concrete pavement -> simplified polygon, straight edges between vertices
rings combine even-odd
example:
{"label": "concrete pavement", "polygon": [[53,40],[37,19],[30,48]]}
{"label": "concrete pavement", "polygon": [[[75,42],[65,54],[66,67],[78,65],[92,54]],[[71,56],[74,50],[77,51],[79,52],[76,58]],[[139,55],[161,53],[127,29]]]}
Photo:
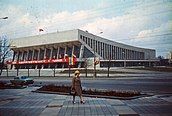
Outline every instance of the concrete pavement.
{"label": "concrete pavement", "polygon": [[100,98],[96,98],[84,97],[84,98],[86,102],[85,104],[80,104],[79,102],[79,98],[76,99],[76,104],[71,103],[72,97],[72,96],[59,95],[53,94],[33,93],[32,90],[36,90],[38,88],[36,87],[27,87],[29,88],[21,89],[10,89],[0,90],[0,116],[54,116],[72,116],[70,115],[77,116],[102,116],[107,115],[105,116],[132,115],[153,115],[151,116],[160,115],[168,116],[172,115],[172,109],[171,111],[172,103],[172,94],[167,94],[157,95],[150,97],[146,97],[137,99],[129,100],[108,99]]}

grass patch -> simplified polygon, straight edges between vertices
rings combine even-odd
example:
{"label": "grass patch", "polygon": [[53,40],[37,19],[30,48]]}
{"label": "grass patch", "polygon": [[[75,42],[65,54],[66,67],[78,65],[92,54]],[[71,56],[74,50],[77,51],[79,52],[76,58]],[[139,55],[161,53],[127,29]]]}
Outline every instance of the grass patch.
{"label": "grass patch", "polygon": [[172,67],[146,67],[142,68],[129,68],[131,69],[144,70],[154,71],[165,72],[172,72]]}

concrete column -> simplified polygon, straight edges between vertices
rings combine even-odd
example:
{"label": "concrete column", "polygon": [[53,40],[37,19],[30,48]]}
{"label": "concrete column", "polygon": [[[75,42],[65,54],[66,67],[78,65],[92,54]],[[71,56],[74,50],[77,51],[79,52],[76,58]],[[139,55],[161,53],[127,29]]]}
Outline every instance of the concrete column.
{"label": "concrete column", "polygon": [[115,46],[113,46],[112,49],[113,55],[112,59],[114,60],[115,58]]}
{"label": "concrete column", "polygon": [[19,55],[20,51],[18,51],[17,54],[16,61],[19,61]]}
{"label": "concrete column", "polygon": [[33,48],[32,56],[31,60],[35,60],[34,59],[35,50]]}
{"label": "concrete column", "polygon": [[101,55],[104,60],[104,53],[103,42],[101,48],[101,54],[103,55]]}
{"label": "concrete column", "polygon": [[26,59],[29,60],[29,50],[27,50],[27,52]]}
{"label": "concrete column", "polygon": [[32,61],[33,53],[33,49],[29,51],[31,51],[31,59]]}
{"label": "concrete column", "polygon": [[100,55],[102,58],[102,43],[100,41]]}
{"label": "concrete column", "polygon": [[120,49],[121,48],[117,47],[117,58],[119,61],[120,58],[120,53],[121,55],[120,50]]}
{"label": "concrete column", "polygon": [[72,47],[72,56],[74,53],[74,44]]}
{"label": "concrete column", "polygon": [[22,61],[24,61],[24,55],[25,51],[22,51],[21,60]]}
{"label": "concrete column", "polygon": [[103,58],[106,59],[106,57],[105,52],[106,54],[105,48],[105,44],[103,42]]}
{"label": "concrete column", "polygon": [[131,58],[131,52],[132,51],[128,50],[128,55],[129,61]]}
{"label": "concrete column", "polygon": [[44,58],[43,58],[44,60],[47,56],[46,57],[47,49],[48,48],[45,48],[44,53]]}
{"label": "concrete column", "polygon": [[84,45],[81,45],[79,57],[80,61],[83,57],[84,49]]}
{"label": "concrete column", "polygon": [[100,56],[100,50],[99,45],[100,47],[99,43],[100,44],[98,40],[97,43],[97,52]]}
{"label": "concrete column", "polygon": [[113,59],[113,46],[111,44],[111,59]]}
{"label": "concrete column", "polygon": [[23,59],[24,51],[22,51],[20,57],[20,61],[24,60]]}
{"label": "concrete column", "polygon": [[13,57],[12,61],[14,61],[16,56],[16,53],[18,53],[14,51]]}
{"label": "concrete column", "polygon": [[19,52],[19,61],[21,61],[22,53],[23,52]]}
{"label": "concrete column", "polygon": [[37,60],[40,60],[40,54],[41,48],[39,48],[38,52],[38,56]]}
{"label": "concrete column", "polygon": [[107,46],[108,45],[104,44],[105,48],[104,46],[105,50],[104,48],[105,58],[107,61]]}
{"label": "concrete column", "polygon": [[53,57],[53,47],[49,50],[51,50],[50,53],[50,58],[48,59],[52,59]]}
{"label": "concrete column", "polygon": [[98,53],[98,42],[99,41],[95,40],[96,46],[96,53]]}
{"label": "concrete column", "polygon": [[[79,56],[79,60],[82,60],[84,51],[84,45],[81,45]],[[79,63],[78,68],[82,67],[81,66],[81,63]]]}
{"label": "concrete column", "polygon": [[65,46],[64,55],[64,59],[65,57],[65,55],[67,50],[67,46]]}
{"label": "concrete column", "polygon": [[114,58],[114,46],[112,44],[112,61]]}
{"label": "concrete column", "polygon": [[57,53],[56,56],[58,60],[59,55],[60,47],[58,47],[57,49]]}
{"label": "concrete column", "polygon": [[118,55],[117,47],[115,45],[115,60],[117,60],[117,53]]}
{"label": "concrete column", "polygon": [[[66,50],[67,50],[67,46],[65,46],[64,54],[63,58],[65,58]],[[63,63],[62,68],[64,68],[64,64]]]}

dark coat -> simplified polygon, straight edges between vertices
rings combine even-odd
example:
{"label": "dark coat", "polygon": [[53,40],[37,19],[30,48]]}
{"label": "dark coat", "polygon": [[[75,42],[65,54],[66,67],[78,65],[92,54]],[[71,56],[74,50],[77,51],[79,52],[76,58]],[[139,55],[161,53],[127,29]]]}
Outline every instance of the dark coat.
{"label": "dark coat", "polygon": [[82,92],[81,81],[79,77],[73,77],[72,81],[72,85],[71,89],[75,91],[76,95],[81,96],[82,94]]}

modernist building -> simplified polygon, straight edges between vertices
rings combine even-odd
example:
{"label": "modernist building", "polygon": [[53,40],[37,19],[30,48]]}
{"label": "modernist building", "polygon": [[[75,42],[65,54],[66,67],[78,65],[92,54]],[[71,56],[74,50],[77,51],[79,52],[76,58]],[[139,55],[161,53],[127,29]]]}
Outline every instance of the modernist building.
{"label": "modernist building", "polygon": [[85,59],[93,59],[93,57],[100,60],[100,62],[99,66],[101,67],[105,67],[109,61],[111,62],[111,66],[123,66],[123,64],[125,60],[127,66],[138,65],[138,63],[141,65],[146,65],[147,62],[152,62],[155,57],[155,50],[151,49],[146,49],[132,46],[119,43],[100,37],[84,31],[77,29],[76,30],[72,30],[60,32],[51,33],[47,34],[34,36],[15,39],[12,40],[12,46],[16,46],[11,49],[15,52],[14,53],[13,58],[11,62],[8,63],[11,64],[11,68],[55,68],[53,67],[59,68],[63,68],[68,67],[68,63],[66,60],[65,55],[69,56],[67,57],[72,57],[72,56],[76,57],[76,62],[73,67],[84,67]]}

